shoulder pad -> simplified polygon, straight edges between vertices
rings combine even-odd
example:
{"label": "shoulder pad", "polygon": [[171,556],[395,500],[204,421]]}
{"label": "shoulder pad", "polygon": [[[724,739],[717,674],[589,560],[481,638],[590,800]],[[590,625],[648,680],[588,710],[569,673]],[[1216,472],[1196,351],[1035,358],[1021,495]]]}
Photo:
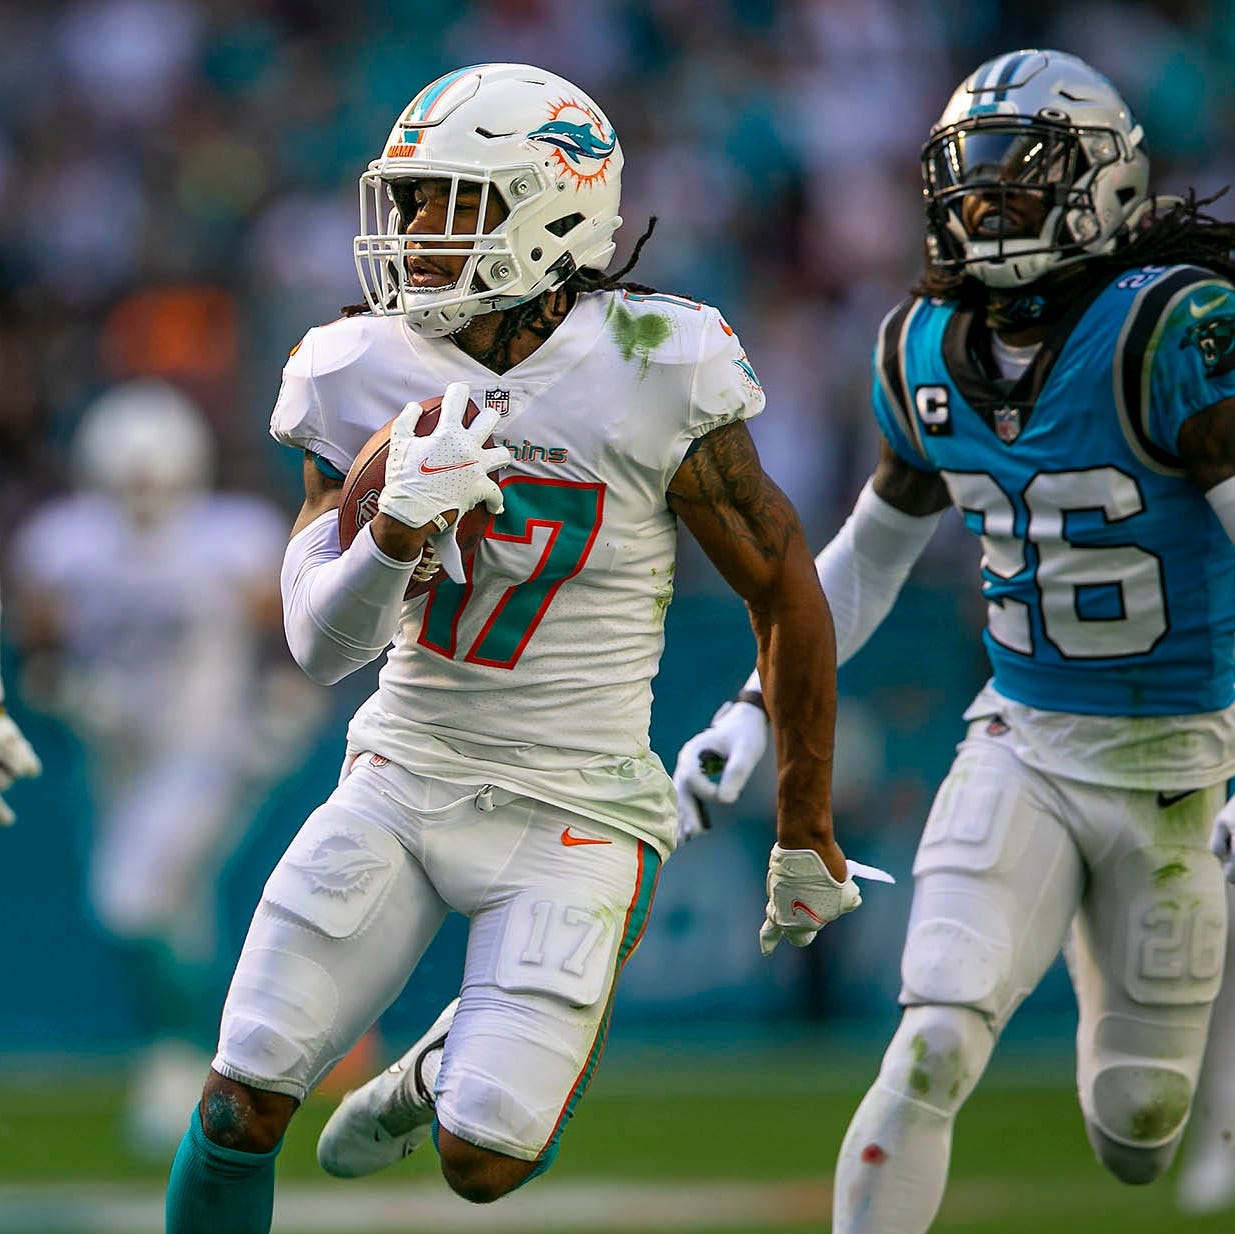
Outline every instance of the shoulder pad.
{"label": "shoulder pad", "polygon": [[1149,429],[1151,367],[1145,362],[1179,300],[1202,283],[1225,282],[1211,271],[1200,266],[1176,265],[1171,266],[1147,266],[1122,273],[1114,281],[1114,290],[1132,295],[1117,342],[1113,359],[1114,393],[1119,415],[1129,442],[1144,464],[1155,471],[1175,475],[1184,473],[1181,461],[1151,440]]}
{"label": "shoulder pad", "polygon": [[374,337],[373,324],[376,319],[360,315],[354,317],[337,319],[327,324],[310,329],[289,355],[285,371],[308,377],[318,377],[347,367],[368,349]]}
{"label": "shoulder pad", "polygon": [[931,302],[917,296],[909,296],[893,308],[885,317],[878,330],[874,358],[875,374],[907,437],[921,450],[921,444],[905,367],[905,345],[911,320]]}

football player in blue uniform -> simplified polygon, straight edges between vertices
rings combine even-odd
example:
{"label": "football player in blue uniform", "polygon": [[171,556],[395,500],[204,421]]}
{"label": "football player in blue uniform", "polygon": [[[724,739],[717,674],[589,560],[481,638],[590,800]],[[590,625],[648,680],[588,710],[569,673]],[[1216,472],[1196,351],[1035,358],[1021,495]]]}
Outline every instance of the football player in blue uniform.
{"label": "football player in blue uniform", "polygon": [[[1078,1088],[1088,1136],[1101,1163],[1130,1184],[1154,1180],[1173,1159],[1190,1112],[1223,966],[1227,911],[1222,868],[1209,851],[1211,826],[1235,766],[1235,299],[1232,229],[1201,214],[1195,199],[1164,204],[1150,195],[1142,129],[1111,84],[1079,59],[1055,51],[1016,51],[984,64],[957,88],[922,152],[929,266],[918,288],[883,321],[874,357],[874,409],[883,437],[879,462],[845,526],[816,560],[834,615],[839,662],[853,655],[881,621],[949,503],[982,540],[991,680],[965,714],[968,733],[932,808],[914,866],[916,889],[902,967],[903,1019],[842,1146],[835,1185],[835,1234],[921,1234],[932,1224],[944,1191],[954,1118],[984,1070],[1002,1028],[1065,943],[1079,1005]],[[757,679],[681,752],[677,776],[682,834],[699,827],[698,798],[733,801],[762,750],[764,727]],[[705,777],[703,751],[728,760],[718,785]],[[1229,830],[1217,827],[1212,842],[1229,850]]]}

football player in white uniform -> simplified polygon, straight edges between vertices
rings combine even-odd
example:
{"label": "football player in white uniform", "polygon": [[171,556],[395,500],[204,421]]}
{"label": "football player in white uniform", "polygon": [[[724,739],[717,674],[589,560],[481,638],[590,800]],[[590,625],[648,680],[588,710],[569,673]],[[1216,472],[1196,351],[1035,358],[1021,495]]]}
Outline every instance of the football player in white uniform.
{"label": "football player in white uniform", "polygon": [[87,410],[71,444],[75,491],[42,505],[18,531],[13,542],[13,580],[30,697],[64,719],[84,743],[94,793],[88,894],[99,922],[121,942],[152,1044],[138,1059],[129,1115],[130,1145],[164,1160],[182,1135],[184,1111],[209,1063],[214,1007],[223,994],[216,930],[217,875],[238,841],[256,789],[282,770],[296,742],[287,724],[321,715],[323,695],[286,661],[275,664],[280,608],[272,578],[285,543],[285,515],[265,499],[207,491],[213,457],[209,429],[198,407],[161,380],[143,379],[114,386]]}
{"label": "football player in white uniform", "polygon": [[[269,879],[228,995],[215,1065],[171,1173],[168,1231],[268,1230],[275,1154],[295,1107],[400,991],[449,910],[470,919],[463,990],[408,1056],[348,1099],[319,1145],[319,1161],[337,1175],[363,1174],[404,1156],[432,1134],[450,1187],[474,1202],[494,1200],[546,1169],[603,1048],[617,975],[642,935],[659,866],[675,844],[673,786],[648,744],[651,693],[672,589],[677,519],[685,523],[751,609],[781,772],[765,946],[785,931],[796,945],[859,900],[830,827],[830,768],[834,689],[828,613],[794,509],[763,472],[743,421],[761,411],[765,397],[733,331],[713,307],[605,278],[618,218],[622,154],[611,122],[576,85],[532,66],[489,64],[448,73],[415,96],[361,181],[362,225],[355,252],[369,311],[311,330],[287,362],[271,432],[304,453],[305,503],[287,549],[282,578],[288,644],[308,674],[329,683],[390,650],[377,691],[353,717],[341,784],[307,822]],[[397,415],[378,514],[339,552],[340,481],[370,434]],[[483,502],[498,515],[468,571],[405,604],[404,593],[430,535],[446,563],[453,517]],[[420,399],[445,392],[440,420],[429,436],[414,435]],[[460,421],[469,392],[484,409],[468,429]]]}
{"label": "football player in white uniform", "polygon": [[[38,777],[41,773],[41,762],[31,745],[4,706],[4,686],[0,679],[0,793],[7,790],[16,779]],[[11,826],[15,821],[15,814],[10,805],[0,797],[0,826]]]}
{"label": "football player in white uniform", "polygon": [[[834,612],[838,660],[854,655],[881,621],[948,503],[981,538],[992,680],[965,714],[969,732],[931,810],[915,863],[916,890],[902,965],[902,1021],[842,1146],[834,1193],[835,1234],[924,1234],[944,1193],[954,1118],[983,1072],[1001,1030],[1065,943],[1079,1006],[1078,1088],[1088,1136],[1101,1163],[1124,1182],[1149,1183],[1172,1161],[1190,1111],[1221,971],[1227,909],[1221,872],[1208,851],[1209,828],[1235,767],[1235,299],[1234,227],[1199,215],[1194,200],[1155,211],[1141,129],[1109,82],[1072,55],[1023,50],[986,62],[957,89],[922,152],[931,264],[919,288],[884,320],[875,356],[874,410],[884,439],[878,466],[842,530],[816,561]],[[733,801],[761,753],[765,720],[748,693],[682,749],[676,771],[685,834],[701,825],[694,798]],[[719,784],[710,783],[700,759],[728,762]],[[1235,870],[1221,825],[1213,840]]]}

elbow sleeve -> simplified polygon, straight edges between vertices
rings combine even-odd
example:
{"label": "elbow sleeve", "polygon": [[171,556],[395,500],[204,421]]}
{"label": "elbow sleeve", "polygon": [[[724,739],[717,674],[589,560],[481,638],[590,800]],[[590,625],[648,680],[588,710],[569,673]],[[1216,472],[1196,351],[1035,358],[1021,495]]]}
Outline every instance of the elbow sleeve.
{"label": "elbow sleeve", "polygon": [[[906,578],[939,523],[943,512],[920,517],[908,515],[894,508],[875,493],[872,482],[867,481],[842,529],[815,558],[817,573],[832,614],[835,632],[837,665],[843,664],[859,651],[890,610]],[[746,689],[761,689],[757,669],[747,678]]]}
{"label": "elbow sleeve", "polygon": [[374,541],[370,527],[364,527],[346,552],[340,552],[336,512],[327,512],[299,532],[288,544],[280,577],[286,638],[293,657],[311,680],[330,685],[378,657],[391,642],[399,624],[404,594],[417,562],[400,562],[381,552]]}
{"label": "elbow sleeve", "polygon": [[898,510],[878,496],[868,480],[843,528],[815,559],[818,576],[833,615],[838,665],[850,659],[865,643],[890,610],[914,563],[921,555],[943,513],[912,517]]}
{"label": "elbow sleeve", "polygon": [[1205,493],[1206,498],[1230,539],[1235,543],[1235,476],[1220,482]]}

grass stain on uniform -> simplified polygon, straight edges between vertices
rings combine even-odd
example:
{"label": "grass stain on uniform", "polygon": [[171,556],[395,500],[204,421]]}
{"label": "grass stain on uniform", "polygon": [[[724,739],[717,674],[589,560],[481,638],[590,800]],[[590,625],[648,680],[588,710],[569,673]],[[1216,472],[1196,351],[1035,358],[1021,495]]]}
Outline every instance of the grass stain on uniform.
{"label": "grass stain on uniform", "polygon": [[1189,867],[1181,861],[1175,860],[1165,863],[1154,870],[1153,877],[1155,884],[1161,887],[1172,881],[1185,875],[1189,872]]}
{"label": "grass stain on uniform", "polygon": [[1190,1101],[1190,1093],[1187,1081],[1180,1075],[1164,1073],[1157,1082],[1157,1091],[1152,1098],[1135,1111],[1129,1120],[1128,1133],[1132,1140],[1140,1142],[1153,1142],[1162,1140],[1173,1134],[1183,1123],[1187,1115]]}
{"label": "grass stain on uniform", "polygon": [[645,313],[637,316],[615,299],[610,309],[610,328],[615,342],[623,359],[629,362],[636,359],[640,362],[640,378],[646,375],[650,363],[651,353],[661,346],[670,336],[672,328],[668,316],[657,313]]}
{"label": "grass stain on uniform", "polygon": [[[653,594],[654,617],[660,624],[664,623],[668,609],[674,596],[674,565],[670,564],[664,575],[663,581],[658,578],[656,589]],[[662,573],[654,567],[651,572],[654,577]]]}
{"label": "grass stain on uniform", "polygon": [[1217,799],[1210,791],[1202,790],[1193,792],[1177,801],[1158,809],[1154,821],[1154,830],[1160,841],[1176,844],[1207,841],[1213,815],[1218,808]]}
{"label": "grass stain on uniform", "polygon": [[929,1093],[931,1086],[931,1078],[928,1069],[923,1065],[928,1053],[928,1045],[924,1038],[918,1033],[911,1041],[910,1046],[913,1062],[909,1074],[909,1084],[912,1091],[921,1097]]}
{"label": "grass stain on uniform", "polygon": [[966,1077],[961,1051],[958,1046],[931,1058],[929,1044],[920,1034],[916,1034],[910,1044],[912,1059],[908,1080],[910,1089],[919,1097],[927,1097],[937,1082],[940,1088],[946,1090],[949,1099],[955,1099]]}

